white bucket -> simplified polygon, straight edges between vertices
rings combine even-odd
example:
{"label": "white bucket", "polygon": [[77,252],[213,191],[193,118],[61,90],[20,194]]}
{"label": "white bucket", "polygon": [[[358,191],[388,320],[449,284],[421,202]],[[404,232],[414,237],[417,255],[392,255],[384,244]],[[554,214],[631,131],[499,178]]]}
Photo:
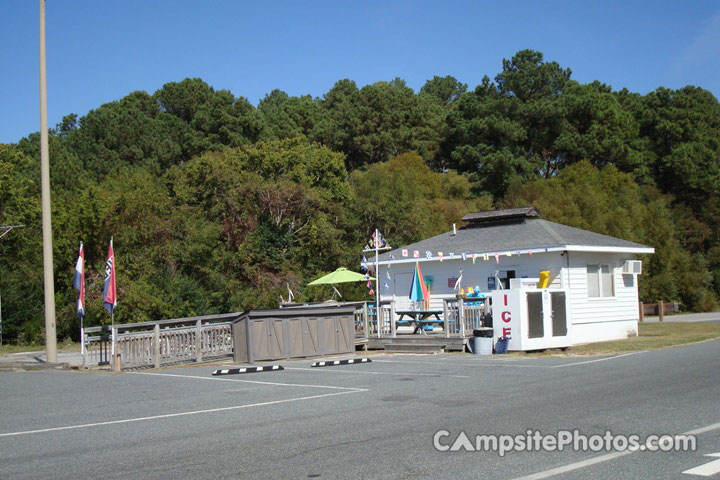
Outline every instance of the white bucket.
{"label": "white bucket", "polygon": [[491,355],[493,348],[493,338],[475,336],[477,337],[473,337],[473,353],[480,355]]}

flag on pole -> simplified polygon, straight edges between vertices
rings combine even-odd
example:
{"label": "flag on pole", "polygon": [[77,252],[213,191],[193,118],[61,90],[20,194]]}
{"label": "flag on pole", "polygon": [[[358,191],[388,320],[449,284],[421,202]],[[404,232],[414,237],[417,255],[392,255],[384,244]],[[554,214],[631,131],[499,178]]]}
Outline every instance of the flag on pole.
{"label": "flag on pole", "polygon": [[370,243],[373,248],[384,248],[388,245],[381,233],[377,230],[371,235],[372,239]]}
{"label": "flag on pole", "polygon": [[85,313],[85,284],[84,273],[84,248],[81,241],[79,251],[79,255],[76,264],[73,284],[74,288],[78,290],[77,305],[77,315],[81,320]]}
{"label": "flag on pole", "polygon": [[364,254],[360,264],[361,270],[361,271],[366,272],[369,270],[368,265],[367,259]]}
{"label": "flag on pole", "polygon": [[103,300],[105,308],[112,314],[117,304],[116,280],[114,255],[113,248],[113,241],[111,236],[108,252],[108,256],[105,268],[105,274],[103,294]]}

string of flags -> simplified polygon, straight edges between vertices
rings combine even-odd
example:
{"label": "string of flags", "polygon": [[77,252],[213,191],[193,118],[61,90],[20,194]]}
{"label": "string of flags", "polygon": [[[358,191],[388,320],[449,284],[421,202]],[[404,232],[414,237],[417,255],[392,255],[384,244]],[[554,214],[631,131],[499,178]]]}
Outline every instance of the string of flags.
{"label": "string of flags", "polygon": [[[471,259],[474,265],[477,259],[481,259],[484,261],[488,261],[493,257],[498,265],[502,256],[511,257],[514,255],[518,255],[525,254],[532,255],[533,251],[538,252],[543,252],[548,250],[546,249],[536,249],[534,250],[512,251],[501,252],[471,253],[465,252],[458,254],[460,258],[464,261]],[[456,258],[456,253],[450,253],[446,256],[444,252],[440,251],[434,252],[425,250],[424,255],[425,259],[428,260],[439,259],[441,263],[444,259],[452,258]],[[410,257],[415,258],[421,258],[421,252],[417,250],[401,249],[401,256],[406,258]],[[391,254],[389,259],[394,260],[394,256]]]}
{"label": "string of flags", "polygon": [[[365,246],[364,252],[368,252],[374,250],[377,257],[378,250],[387,250],[391,248],[389,244],[385,239],[379,230],[375,229],[371,236],[371,238]],[[368,294],[373,297],[375,294],[370,277],[371,275],[375,276],[375,266],[371,263],[369,263],[365,255],[363,255],[360,265],[361,270],[365,275],[367,282]],[[389,285],[387,281],[384,284],[385,289],[389,289]],[[388,271],[386,274],[388,280],[390,280],[390,275]],[[394,260],[394,256],[390,252],[390,259]]]}

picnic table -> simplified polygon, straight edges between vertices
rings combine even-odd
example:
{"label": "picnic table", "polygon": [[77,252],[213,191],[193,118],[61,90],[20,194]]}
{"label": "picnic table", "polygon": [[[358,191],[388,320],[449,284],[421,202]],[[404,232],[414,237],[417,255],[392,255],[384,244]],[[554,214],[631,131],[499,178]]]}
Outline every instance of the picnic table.
{"label": "picnic table", "polygon": [[[441,310],[404,310],[395,312],[399,317],[397,321],[398,324],[403,323],[409,323],[415,326],[413,333],[414,334],[420,331],[421,334],[426,334],[423,327],[427,325],[433,326],[435,324],[444,324],[444,320],[439,316],[444,312]],[[407,320],[403,319],[408,316]]]}

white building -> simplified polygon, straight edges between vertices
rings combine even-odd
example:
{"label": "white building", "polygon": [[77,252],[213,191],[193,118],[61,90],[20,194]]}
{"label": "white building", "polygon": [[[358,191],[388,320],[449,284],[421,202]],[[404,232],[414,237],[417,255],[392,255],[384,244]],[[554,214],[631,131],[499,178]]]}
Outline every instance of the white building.
{"label": "white building", "polygon": [[443,309],[443,299],[456,298],[455,284],[462,274],[461,287],[466,290],[478,286],[486,294],[499,288],[498,281],[508,290],[513,278],[538,278],[541,271],[550,271],[549,288],[564,290],[566,297],[569,345],[624,338],[637,333],[639,315],[638,300],[638,275],[641,271],[641,262],[633,262],[638,254],[655,253],[651,247],[541,219],[538,211],[533,206],[469,214],[464,217],[465,227],[380,254],[378,275],[381,300],[393,300],[396,311],[410,309],[409,291],[415,265],[418,261],[431,293],[430,309]]}

